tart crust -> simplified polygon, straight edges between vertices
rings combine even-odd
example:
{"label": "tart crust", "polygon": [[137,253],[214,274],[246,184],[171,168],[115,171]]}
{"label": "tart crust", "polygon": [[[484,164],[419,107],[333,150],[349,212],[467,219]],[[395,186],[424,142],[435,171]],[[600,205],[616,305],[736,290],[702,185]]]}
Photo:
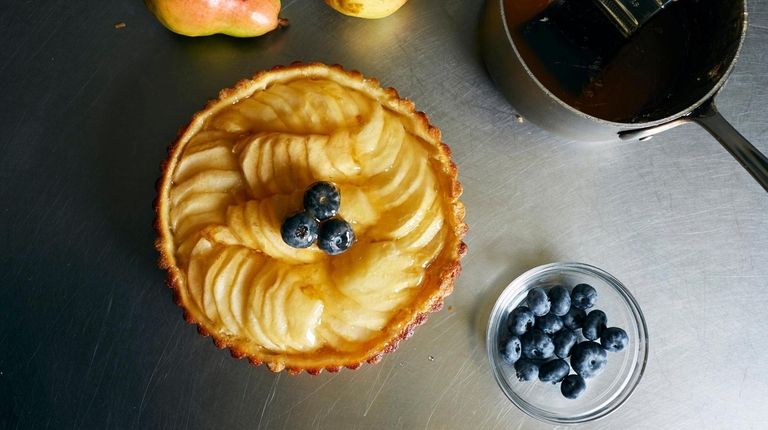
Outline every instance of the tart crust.
{"label": "tart crust", "polygon": [[[168,157],[161,165],[162,175],[157,184],[155,228],[158,234],[155,245],[160,254],[159,266],[167,271],[166,283],[173,291],[175,301],[184,311],[184,318],[188,323],[197,325],[199,333],[212,338],[217,347],[229,349],[234,358],[246,358],[254,365],[264,364],[273,372],[286,370],[291,374],[308,373],[316,376],[323,371],[338,372],[341,368],[356,369],[365,363],[378,363],[385,353],[394,351],[402,341],[412,336],[416,327],[424,323],[430,313],[442,309],[445,297],[453,291],[455,281],[461,271],[460,260],[467,252],[467,245],[461,240],[467,231],[464,204],[458,199],[462,193],[456,165],[451,159],[451,149],[441,141],[441,131],[431,124],[425,113],[417,111],[412,101],[400,97],[394,88],[382,88],[376,79],[366,78],[359,72],[346,70],[338,65],[294,63],[288,66],[279,66],[257,73],[250,79],[241,80],[233,87],[220,91],[217,99],[209,101],[202,110],[193,115],[190,123],[180,129],[177,138],[168,151]],[[169,193],[173,183],[173,175],[183,150],[189,141],[203,126],[207,119],[224,107],[232,105],[277,81],[286,81],[294,78],[322,78],[353,83],[357,89],[377,100],[386,108],[411,119],[415,127],[438,149],[443,174],[450,183],[442,198],[450,209],[445,215],[449,231],[444,243],[446,247],[440,254],[448,260],[437,273],[429,273],[422,288],[430,291],[427,295],[420,295],[394,318],[385,328],[387,335],[383,340],[350,353],[324,350],[320,352],[290,353],[250,351],[235,339],[212,332],[206,328],[203,322],[196,320],[183,303],[180,291],[185,281],[185,275],[176,263],[174,238],[170,228],[170,210]]]}

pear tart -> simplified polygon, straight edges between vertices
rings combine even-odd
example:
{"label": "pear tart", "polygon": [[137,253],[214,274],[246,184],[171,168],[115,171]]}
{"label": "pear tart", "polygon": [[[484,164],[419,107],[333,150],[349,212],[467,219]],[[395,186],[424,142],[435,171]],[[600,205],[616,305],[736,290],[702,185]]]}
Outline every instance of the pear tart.
{"label": "pear tart", "polygon": [[[187,320],[236,357],[246,357],[254,364],[264,363],[273,371],[306,372],[337,371],[379,361],[384,353],[394,350],[433,311],[439,310],[453,287],[466,247],[462,241],[466,228],[457,171],[439,131],[406,99],[355,72],[320,64],[296,64],[263,72],[224,91],[193,118],[170,150],[158,188],[157,211],[158,248],[171,286]],[[302,208],[302,194],[315,181],[333,182],[341,192],[339,216],[351,224],[357,241],[345,252],[331,257],[315,246],[298,250],[281,240],[281,222]]]}

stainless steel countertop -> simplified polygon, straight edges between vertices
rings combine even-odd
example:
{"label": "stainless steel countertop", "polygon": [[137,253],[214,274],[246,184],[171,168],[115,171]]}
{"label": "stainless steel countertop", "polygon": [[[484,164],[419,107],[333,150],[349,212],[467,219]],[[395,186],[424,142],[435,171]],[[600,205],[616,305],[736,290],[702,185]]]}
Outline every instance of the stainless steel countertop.
{"label": "stainless steel countertop", "polygon": [[[176,429],[189,428],[472,429],[549,428],[517,410],[496,386],[487,364],[484,341],[486,320],[496,296],[513,278],[535,265],[562,260],[580,261],[602,267],[630,287],[646,314],[650,335],[650,356],[646,373],[631,400],[610,416],[585,428],[764,428],[768,389],[768,320],[762,315],[768,307],[768,196],[713,138],[691,124],[642,143],[588,145],[556,139],[526,122],[521,123],[487,78],[475,42],[482,1],[414,0],[386,20],[368,21],[341,16],[317,0],[285,0],[282,15],[291,21],[291,27],[251,41],[220,37],[190,39],[172,35],[157,23],[140,1],[4,2],[0,10],[0,246],[0,428]],[[464,271],[444,309],[378,365],[316,377],[279,374],[233,359],[184,322],[155,262],[152,203],[159,165],[177,130],[220,89],[265,68],[297,60],[341,63],[397,88],[440,127],[460,169],[470,229]],[[718,99],[719,108],[760,150],[768,151],[768,0],[751,0],[750,29],[737,69]]]}

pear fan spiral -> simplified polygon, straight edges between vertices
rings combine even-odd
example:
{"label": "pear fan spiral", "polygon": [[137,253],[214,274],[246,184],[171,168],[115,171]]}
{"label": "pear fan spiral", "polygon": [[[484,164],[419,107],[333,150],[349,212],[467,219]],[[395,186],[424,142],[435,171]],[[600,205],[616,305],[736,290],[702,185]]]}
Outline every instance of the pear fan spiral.
{"label": "pear fan spiral", "polygon": [[[198,126],[177,149],[178,157],[170,166],[167,193],[167,224],[173,261],[179,272],[177,294],[189,317],[223,344],[234,345],[245,355],[262,357],[274,371],[288,365],[301,367],[307,353],[341,357],[361,351],[368,355],[388,342],[388,324],[403,325],[413,301],[433,299],[440,275],[436,270],[458,272],[457,249],[463,247],[463,207],[458,200],[457,183],[448,176],[446,156],[417,122],[366,90],[367,80],[338,81],[333,73],[310,76],[305,73],[289,73],[227,103],[220,103],[207,115],[197,119]],[[315,247],[295,249],[281,241],[280,226],[285,217],[301,209],[303,191],[315,181],[333,181],[341,191],[340,215],[352,225],[358,241],[345,253],[331,258]]]}

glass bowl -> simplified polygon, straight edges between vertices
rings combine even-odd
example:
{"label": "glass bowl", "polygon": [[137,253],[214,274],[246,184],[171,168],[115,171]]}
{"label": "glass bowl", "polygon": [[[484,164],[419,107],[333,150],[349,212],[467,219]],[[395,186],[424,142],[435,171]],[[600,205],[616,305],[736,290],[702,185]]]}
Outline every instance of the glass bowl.
{"label": "glass bowl", "polygon": [[[625,286],[610,274],[598,268],[586,264],[569,262],[543,265],[527,271],[508,285],[498,299],[490,315],[487,333],[487,350],[491,367],[498,385],[509,399],[526,414],[544,421],[562,424],[580,423],[602,418],[622,405],[635,389],[644,372],[648,355],[648,334],[645,320],[637,303]],[[600,309],[606,313],[609,327],[620,327],[627,332],[630,341],[623,351],[608,353],[608,363],[601,374],[586,380],[587,388],[577,399],[567,399],[561,394],[559,385],[538,381],[518,382],[514,367],[504,362],[500,355],[501,344],[509,335],[506,323],[508,314],[516,307],[525,303],[527,292],[534,287],[548,288],[561,284],[570,290],[579,283],[587,283],[596,289],[598,296],[594,309]],[[583,337],[578,329],[581,342]]]}

